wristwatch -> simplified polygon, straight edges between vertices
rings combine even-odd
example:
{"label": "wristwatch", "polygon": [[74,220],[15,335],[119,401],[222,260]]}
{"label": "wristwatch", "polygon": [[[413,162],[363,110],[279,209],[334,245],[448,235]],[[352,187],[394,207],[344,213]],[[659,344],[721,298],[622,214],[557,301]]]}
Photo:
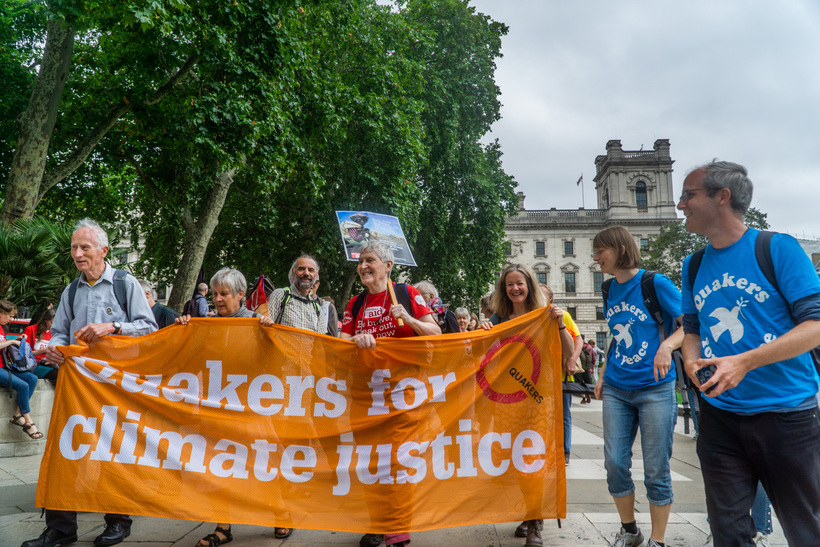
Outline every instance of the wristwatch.
{"label": "wristwatch", "polygon": [[114,330],[113,334],[116,335],[120,333],[121,331],[122,326],[120,322],[116,321],[115,320],[112,324],[114,328]]}

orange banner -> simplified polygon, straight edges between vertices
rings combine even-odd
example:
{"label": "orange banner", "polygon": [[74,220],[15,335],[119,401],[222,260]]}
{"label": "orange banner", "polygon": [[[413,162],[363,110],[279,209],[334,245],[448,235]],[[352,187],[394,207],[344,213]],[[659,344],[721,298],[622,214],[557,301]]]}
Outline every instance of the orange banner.
{"label": "orange banner", "polygon": [[375,350],[360,350],[352,343],[287,327],[261,327],[256,319],[200,318],[140,338],[108,337],[93,345],[61,348],[67,359],[61,370],[36,499],[38,506],[54,509],[133,514],[194,520],[361,532],[399,532],[536,518],[566,517],[566,483],[563,456],[559,338],[557,326],[543,309],[486,331],[407,339],[379,339]]}

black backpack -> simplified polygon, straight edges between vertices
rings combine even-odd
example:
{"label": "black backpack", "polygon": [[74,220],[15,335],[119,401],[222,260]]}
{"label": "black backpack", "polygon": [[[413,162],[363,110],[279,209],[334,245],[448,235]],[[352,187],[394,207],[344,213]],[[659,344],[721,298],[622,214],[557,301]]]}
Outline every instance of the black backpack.
{"label": "black backpack", "polygon": [[[768,281],[783,299],[786,304],[790,316],[795,326],[799,323],[792,313],[790,304],[785,298],[780,291],[772,258],[771,251],[771,242],[773,235],[777,232],[767,231],[760,231],[755,243],[755,256],[759,266]],[[705,251],[705,247],[693,253],[690,259],[688,269],[688,274],[689,286],[694,291],[694,283],[702,261]],[[811,356],[816,370],[820,375],[820,345],[808,351]]]}
{"label": "black backpack", "polygon": [[198,294],[186,302],[183,308],[183,315],[188,315],[192,317],[200,317],[198,310],[197,299],[200,298],[204,299],[205,298],[202,294]]}

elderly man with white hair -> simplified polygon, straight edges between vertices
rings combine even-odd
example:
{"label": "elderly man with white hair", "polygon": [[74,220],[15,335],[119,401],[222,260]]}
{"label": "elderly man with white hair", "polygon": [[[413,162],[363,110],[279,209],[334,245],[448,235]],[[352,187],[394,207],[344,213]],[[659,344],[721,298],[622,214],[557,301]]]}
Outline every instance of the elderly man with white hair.
{"label": "elderly man with white hair", "polygon": [[[56,347],[74,344],[79,340],[92,344],[107,335],[141,336],[157,330],[157,325],[144,293],[136,278],[121,270],[115,270],[104,261],[109,249],[108,236],[98,223],[90,219],[83,219],[77,223],[71,241],[71,255],[80,274],[63,292],[51,330],[52,336],[45,354],[50,363],[59,364],[64,363],[64,357]],[[53,547],[74,543],[77,539],[77,527],[76,512],[50,510],[45,511],[47,527],[38,538],[24,542],[21,547]],[[103,547],[118,544],[130,535],[131,520],[128,515],[105,514],[105,530],[94,540],[95,545]]]}

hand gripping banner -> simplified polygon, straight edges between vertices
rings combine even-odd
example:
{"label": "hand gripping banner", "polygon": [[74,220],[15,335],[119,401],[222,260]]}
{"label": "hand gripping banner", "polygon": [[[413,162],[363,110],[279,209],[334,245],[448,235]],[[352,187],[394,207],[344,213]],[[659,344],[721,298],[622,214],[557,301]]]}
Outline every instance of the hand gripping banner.
{"label": "hand gripping banner", "polygon": [[361,350],[350,342],[287,327],[261,327],[256,319],[200,318],[140,338],[108,337],[93,346],[61,347],[67,358],[61,371],[37,493],[37,505],[52,509],[119,513],[208,521],[360,532],[400,532],[537,518],[564,518],[566,513],[566,483],[563,456],[559,338],[557,327],[544,308],[486,331],[407,339],[379,339],[375,350]]}

